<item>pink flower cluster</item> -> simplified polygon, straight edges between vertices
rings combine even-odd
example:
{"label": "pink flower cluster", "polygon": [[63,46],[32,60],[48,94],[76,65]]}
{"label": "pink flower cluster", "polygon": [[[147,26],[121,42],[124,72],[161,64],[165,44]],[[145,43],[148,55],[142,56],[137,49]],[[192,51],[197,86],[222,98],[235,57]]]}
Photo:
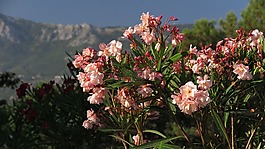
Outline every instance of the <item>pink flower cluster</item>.
{"label": "pink flower cluster", "polygon": [[194,83],[190,81],[188,82],[184,85],[179,88],[180,92],[175,95],[174,94],[170,97],[173,98],[173,104],[176,104],[183,113],[191,115],[193,112],[197,111],[200,107],[202,108],[206,106],[210,101],[209,93],[208,93],[207,89],[209,89],[212,85],[212,84],[211,80],[208,80],[208,76],[206,75],[203,77],[205,78],[199,77],[197,82],[199,85],[197,89],[197,87]]}
{"label": "pink flower cluster", "polygon": [[160,20],[162,18],[155,18],[149,14],[149,12],[148,12],[145,14],[144,12],[140,18],[140,20],[143,22],[139,24],[134,26],[134,28],[130,27],[123,33],[123,36],[131,40],[132,34],[135,34],[140,35],[142,40],[148,45],[149,45],[153,42],[156,41],[157,38],[156,38],[154,30],[151,30],[150,26],[155,26],[161,23]]}
{"label": "pink flower cluster", "polygon": [[211,48],[206,48],[199,50],[198,51],[196,47],[192,47],[192,45],[190,45],[190,49],[189,51],[191,56],[194,55],[196,56],[196,59],[190,59],[186,64],[193,72],[193,73],[197,74],[201,74],[202,73],[204,69],[208,70],[212,68],[215,68],[215,66],[212,62],[213,55],[215,54],[215,50],[214,52]]}
{"label": "pink flower cluster", "polygon": [[102,97],[103,98],[104,98],[105,90],[103,83],[104,75],[102,71],[103,71],[104,62],[108,63],[107,62],[110,56],[114,56],[119,63],[121,61],[121,57],[122,43],[118,41],[112,40],[109,44],[102,43],[99,45],[100,51],[97,52],[97,51],[92,48],[89,48],[83,49],[82,54],[75,55],[75,61],[74,59],[73,64],[76,68],[80,68],[84,71],[79,73],[77,76],[78,79],[81,87],[82,87],[84,92],[87,92],[91,94],[87,99],[91,104],[98,104],[103,103]]}
{"label": "pink flower cluster", "polygon": [[87,120],[84,121],[82,126],[87,129],[89,129],[93,128],[94,125],[96,125],[100,126],[99,119],[96,114],[95,114],[93,110],[87,110]]}
{"label": "pink flower cluster", "polygon": [[141,70],[137,71],[139,77],[143,78],[144,79],[150,80],[151,81],[155,81],[156,78],[160,80],[161,80],[161,79],[163,75],[161,73],[157,72],[154,71],[149,68],[144,68]]}
{"label": "pink flower cluster", "polygon": [[125,107],[126,109],[127,111],[127,109],[130,110],[134,109],[135,110],[139,108],[136,102],[133,98],[131,92],[128,88],[125,87],[120,90],[118,90],[118,95],[115,97],[117,98],[119,103],[121,103],[122,107]]}
{"label": "pink flower cluster", "polygon": [[[139,35],[143,42],[148,45],[156,41],[158,41],[158,37],[160,33],[158,30],[158,26],[162,25],[161,24],[161,22],[162,16],[155,17],[149,14],[149,12],[145,13],[142,13],[141,18],[140,16],[141,23],[134,26],[134,28],[130,27],[126,30],[125,31],[123,34],[124,37],[127,38],[132,41],[133,35],[134,34]],[[169,33],[173,35],[171,41],[173,46],[175,46],[184,39],[184,35],[179,33],[179,29],[175,27],[175,26],[171,28],[172,27],[168,24],[170,20],[171,21],[176,21],[177,19],[178,18],[171,17],[164,25],[159,28],[160,29],[164,31],[168,31]],[[157,43],[156,48],[158,51],[160,48],[159,43]]]}
{"label": "pink flower cluster", "polygon": [[[81,70],[77,76],[77,78],[79,81],[80,85],[83,89],[83,92],[87,92],[91,95],[86,99],[91,103],[89,104],[99,104],[103,103],[103,99],[105,94],[105,89],[103,83],[104,76],[103,69],[104,64],[106,56],[107,56],[106,51],[102,51],[105,52],[104,56],[98,57],[99,54],[92,48],[85,48],[87,49],[83,49],[82,53],[77,55],[75,55],[75,61],[74,59],[73,64],[76,68],[80,68]],[[94,126],[92,125],[98,125],[99,120],[93,110],[88,110],[87,113],[87,118],[88,119],[83,122],[83,126],[90,129]]]}
{"label": "pink flower cluster", "polygon": [[95,58],[96,54],[96,51],[92,48],[85,48],[87,49],[83,49],[82,54],[75,55],[75,60],[73,62],[73,66],[74,64],[75,68],[81,68],[83,69],[89,62],[87,61],[93,60],[91,59]]}
{"label": "pink flower cluster", "polygon": [[103,51],[99,51],[98,55],[101,56],[105,56],[108,60],[108,57],[112,56],[115,57],[118,62],[122,61],[121,60],[121,57],[122,43],[118,41],[114,40],[113,40],[108,44],[106,45],[105,43],[101,43],[99,46],[100,50],[101,50]]}
{"label": "pink flower cluster", "polygon": [[245,64],[234,64],[233,67],[234,68],[233,72],[238,75],[237,77],[238,79],[247,80],[251,80],[252,78],[252,76],[249,71],[249,67],[244,65]]}
{"label": "pink flower cluster", "polygon": [[253,47],[257,46],[257,45],[261,44],[261,39],[265,37],[263,37],[263,32],[261,32],[257,29],[256,29],[254,30],[250,33],[250,35],[248,39],[246,39],[250,42],[250,46]]}
{"label": "pink flower cluster", "polygon": [[[217,73],[221,76],[222,75],[227,75],[227,77],[230,81],[233,77],[233,73],[238,75],[237,79],[247,80],[251,80],[253,77],[251,73],[250,74],[250,69],[248,65],[248,60],[249,58],[244,55],[241,56],[240,54],[245,53],[250,53],[246,55],[256,54],[255,53],[259,56],[254,56],[256,62],[254,64],[254,68],[260,72],[260,77],[264,76],[263,75],[263,70],[265,70],[261,67],[262,53],[262,47],[261,43],[263,39],[264,41],[263,33],[257,30],[252,31],[247,35],[241,30],[237,30],[238,37],[234,39],[230,38],[226,38],[223,40],[218,42],[214,50],[209,47],[202,47],[201,51],[196,49],[198,48],[190,46],[190,58],[185,65],[195,74],[200,74],[205,72],[208,73],[212,72]],[[244,51],[246,52],[239,52]],[[244,59],[241,58],[244,57]]]}

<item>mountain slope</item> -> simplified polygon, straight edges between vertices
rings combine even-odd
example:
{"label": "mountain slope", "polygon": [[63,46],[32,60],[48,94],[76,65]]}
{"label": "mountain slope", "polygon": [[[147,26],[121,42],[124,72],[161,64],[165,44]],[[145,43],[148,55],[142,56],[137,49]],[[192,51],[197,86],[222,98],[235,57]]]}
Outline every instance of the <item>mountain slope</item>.
{"label": "mountain slope", "polygon": [[27,79],[37,75],[46,78],[50,78],[56,75],[62,75],[66,70],[67,56],[66,52],[74,55],[75,52],[81,50],[86,47],[93,47],[97,48],[97,45],[101,42],[108,42],[113,39],[119,39],[125,28],[121,27],[101,28],[87,24],[73,25],[49,24],[36,23],[34,22],[22,19],[17,19],[0,14],[0,71],[11,71],[23,76]]}

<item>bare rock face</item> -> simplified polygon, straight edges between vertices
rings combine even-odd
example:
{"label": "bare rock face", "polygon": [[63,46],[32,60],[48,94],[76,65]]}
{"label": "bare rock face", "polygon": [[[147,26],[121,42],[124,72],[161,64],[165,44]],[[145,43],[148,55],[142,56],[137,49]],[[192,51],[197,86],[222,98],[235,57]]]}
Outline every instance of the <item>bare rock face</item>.
{"label": "bare rock face", "polygon": [[15,26],[14,22],[17,21],[13,18],[4,16],[5,15],[0,15],[0,38],[3,39],[16,43],[19,43],[20,41],[20,36],[24,33],[20,32],[16,32]]}

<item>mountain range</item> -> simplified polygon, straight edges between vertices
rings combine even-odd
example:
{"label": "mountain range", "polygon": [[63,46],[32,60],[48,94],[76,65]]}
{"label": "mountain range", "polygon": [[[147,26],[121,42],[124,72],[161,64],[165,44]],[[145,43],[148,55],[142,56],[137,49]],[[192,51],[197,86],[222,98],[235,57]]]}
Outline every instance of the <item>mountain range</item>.
{"label": "mountain range", "polygon": [[[29,81],[40,80],[47,80],[52,79],[56,76],[68,73],[66,65],[69,60],[67,53],[73,56],[78,51],[80,51],[84,48],[91,47],[98,49],[98,43],[108,43],[113,39],[122,41],[127,39],[121,39],[122,34],[127,27],[99,27],[85,23],[84,24],[70,25],[39,23],[20,18],[16,18],[0,14],[0,72],[14,72],[23,80]],[[178,25],[181,31],[184,28],[192,28],[191,24]]]}

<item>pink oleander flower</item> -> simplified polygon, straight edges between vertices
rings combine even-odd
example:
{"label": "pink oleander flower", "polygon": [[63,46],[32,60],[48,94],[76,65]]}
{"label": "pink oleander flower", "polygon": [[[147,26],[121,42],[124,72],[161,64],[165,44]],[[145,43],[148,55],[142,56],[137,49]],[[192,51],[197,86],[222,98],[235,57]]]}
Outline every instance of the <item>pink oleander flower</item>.
{"label": "pink oleander flower", "polygon": [[134,29],[131,27],[128,28],[128,29],[124,31],[123,36],[124,37],[130,39],[134,33]]}
{"label": "pink oleander flower", "polygon": [[149,24],[149,19],[153,16],[150,16],[149,12],[145,13],[141,13],[143,14],[141,15],[140,20],[141,20],[143,25],[146,26],[150,25]]}
{"label": "pink oleander flower", "polygon": [[198,104],[199,107],[205,107],[210,101],[210,99],[208,91],[200,90],[198,90],[195,94],[195,100]]}
{"label": "pink oleander flower", "polygon": [[137,35],[141,35],[143,32],[148,31],[149,31],[149,28],[147,26],[143,26],[143,24],[137,24],[139,25],[135,25],[134,28],[134,33]]}
{"label": "pink oleander flower", "polygon": [[210,98],[208,92],[203,90],[198,90],[196,85],[193,82],[189,81],[184,85],[179,88],[180,92],[175,95],[171,95],[172,100],[173,99],[172,103],[177,105],[182,112],[189,115],[196,111],[201,107],[205,107],[210,101]]}
{"label": "pink oleander flower", "polygon": [[196,55],[198,50],[197,51],[197,47],[196,46],[192,48],[192,44],[190,44],[190,49],[189,50],[190,54],[192,54]]}
{"label": "pink oleander flower", "polygon": [[104,43],[99,44],[99,47],[101,51],[98,52],[98,56],[106,56],[108,59],[108,57],[113,56],[117,58],[115,59],[119,62],[121,61],[121,57],[122,43],[118,41],[114,40],[113,40],[108,44],[107,45]]}
{"label": "pink oleander flower", "polygon": [[91,48],[85,48],[84,50],[83,48],[82,55],[84,56],[85,60],[89,60],[93,58],[95,55],[96,57],[96,53],[95,49]]}
{"label": "pink oleander flower", "polygon": [[172,100],[173,99],[172,103],[175,104],[179,105],[180,104],[182,103],[182,95],[179,93],[175,94],[177,95],[172,94],[174,95],[171,95]]}
{"label": "pink oleander flower", "polygon": [[98,123],[99,121],[99,119],[96,115],[93,110],[87,110],[87,119],[95,123]]}
{"label": "pink oleander flower", "polygon": [[173,38],[171,42],[174,47],[176,47],[178,44],[179,43],[177,39],[175,38]]}
{"label": "pink oleander flower", "polygon": [[194,112],[198,110],[198,104],[197,102],[193,100],[189,100],[185,99],[186,100],[182,100],[184,101],[180,104],[178,106],[183,113],[190,115]]}
{"label": "pink oleander flower", "polygon": [[92,129],[93,127],[93,122],[89,121],[90,120],[85,120],[82,125],[84,128],[88,129]]}
{"label": "pink oleander flower", "polygon": [[152,33],[148,32],[143,32],[141,35],[142,40],[148,45],[149,45],[153,42],[156,41],[156,38],[154,34],[154,31],[150,32]]}
{"label": "pink oleander flower", "polygon": [[193,73],[198,74],[199,74],[201,69],[202,69],[202,67],[198,67],[200,66],[196,63],[192,66],[192,69]]}
{"label": "pink oleander flower", "polygon": [[261,40],[260,42],[260,37],[263,37],[263,32],[261,32],[257,29],[256,29],[252,31],[249,38],[248,39],[250,42],[250,46],[258,46],[256,45],[260,44]]}
{"label": "pink oleander flower", "polygon": [[96,86],[97,85],[102,85],[103,83],[104,74],[100,72],[94,71],[90,72],[87,73],[90,74],[90,81],[89,81],[92,85]]}
{"label": "pink oleander flower", "polygon": [[141,85],[141,87],[139,87],[136,91],[140,94],[141,94],[143,98],[149,97],[152,96],[153,91],[152,88],[148,87],[150,85],[147,84],[145,85]]}
{"label": "pink oleander flower", "polygon": [[89,84],[90,78],[89,74],[81,72],[79,72],[78,76],[77,74],[77,78],[79,81],[80,85],[83,89],[83,92],[89,92],[93,87],[93,86],[90,82]]}
{"label": "pink oleander flower", "polygon": [[98,67],[96,63],[90,63],[86,65],[87,66],[83,68],[84,72],[90,72],[94,71],[98,72],[99,71]]}
{"label": "pink oleander flower", "polygon": [[244,65],[245,64],[234,64],[233,67],[234,68],[233,72],[238,75],[237,77],[238,79],[247,80],[251,80],[252,78],[252,76],[249,71],[249,67]]}
{"label": "pink oleander flower", "polygon": [[182,112],[186,114],[190,115],[194,112],[198,110],[198,102],[195,101],[194,98],[182,98],[182,95],[180,94],[176,94],[178,95],[171,95],[171,97],[173,100],[173,104],[177,104],[177,105],[181,111]]}
{"label": "pink oleander flower", "polygon": [[136,103],[132,97],[130,92],[131,91],[126,88],[122,88],[121,90],[118,90],[118,95],[115,97],[118,99],[122,106],[127,108],[134,109],[138,109],[138,107]]}
{"label": "pink oleander flower", "polygon": [[82,69],[89,63],[88,61],[92,59],[96,54],[96,51],[92,48],[85,48],[84,50],[83,48],[82,55],[78,54],[79,55],[75,55],[75,60],[73,62],[73,66],[74,64],[75,68],[82,68]]}
{"label": "pink oleander flower", "polygon": [[180,92],[180,93],[182,96],[182,98],[195,98],[195,94],[197,91],[197,86],[191,81],[188,82],[184,85],[179,88]]}
{"label": "pink oleander flower", "polygon": [[140,145],[140,141],[139,138],[140,140],[138,133],[136,136],[135,134],[132,138],[134,142],[134,145],[138,145],[136,146]]}
{"label": "pink oleander flower", "polygon": [[85,61],[83,56],[81,55],[75,55],[75,60],[73,62],[74,67],[77,68],[84,68],[86,66],[87,62]]}
{"label": "pink oleander flower", "polygon": [[208,75],[204,75],[203,79],[201,76],[197,76],[197,78],[198,88],[203,90],[207,90],[212,86],[212,82],[213,81],[209,80],[209,76]]}
{"label": "pink oleander flower", "polygon": [[92,95],[87,98],[87,101],[91,102],[89,103],[92,104],[99,104],[103,103],[102,97],[103,98],[104,98],[105,92],[105,88],[101,87],[96,87],[92,89],[94,90],[93,91]]}
{"label": "pink oleander flower", "polygon": [[91,129],[94,125],[101,125],[99,123],[99,119],[96,114],[95,114],[93,110],[87,110],[87,120],[84,121],[82,126],[87,129]]}
{"label": "pink oleander flower", "polygon": [[148,68],[144,70],[140,73],[138,73],[138,76],[144,79],[149,79],[149,75],[151,74],[151,70],[152,69]]}
{"label": "pink oleander flower", "polygon": [[205,66],[205,64],[203,60],[199,58],[199,59],[196,60],[194,66],[193,64],[192,69],[193,73],[200,74],[201,73],[200,70],[202,70]]}
{"label": "pink oleander flower", "polygon": [[79,75],[78,73],[77,77],[80,83],[80,85],[83,89],[83,92],[89,92],[94,86],[98,85],[102,85],[103,83],[104,74],[97,71],[90,71],[92,72],[82,73],[84,72],[79,72]]}
{"label": "pink oleander flower", "polygon": [[138,74],[138,76],[144,79],[147,79],[151,81],[155,81],[156,78],[160,80],[161,80],[161,79],[163,75],[160,73],[156,72],[152,72],[150,68],[145,68],[147,69],[143,69],[143,71],[139,71]]}
{"label": "pink oleander flower", "polygon": [[175,94],[171,95],[171,97],[173,100],[173,104],[176,104],[183,113],[190,115],[194,112],[198,110],[198,101],[197,103],[194,99],[193,101],[194,98],[182,98],[182,95],[181,94],[173,95]]}
{"label": "pink oleander flower", "polygon": [[161,80],[163,75],[161,73],[157,72],[151,72],[153,73],[149,74],[149,80],[151,81],[155,81],[155,78],[159,79],[160,80]]}
{"label": "pink oleander flower", "polygon": [[181,42],[184,40],[184,34],[177,34],[172,38],[171,42],[173,47],[175,47]]}

